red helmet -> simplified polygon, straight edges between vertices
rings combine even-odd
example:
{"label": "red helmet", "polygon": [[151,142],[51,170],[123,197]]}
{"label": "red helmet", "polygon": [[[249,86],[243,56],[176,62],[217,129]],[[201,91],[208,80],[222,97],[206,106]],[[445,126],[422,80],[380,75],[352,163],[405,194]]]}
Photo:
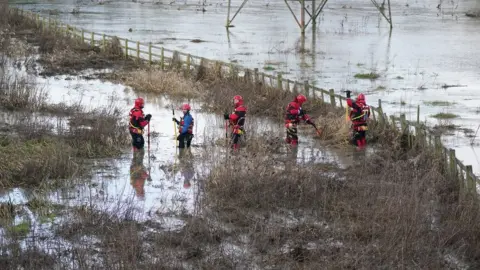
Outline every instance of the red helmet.
{"label": "red helmet", "polygon": [[191,108],[189,104],[186,103],[181,106],[181,110],[186,110],[187,111],[191,110]]}
{"label": "red helmet", "polygon": [[138,97],[135,101],[135,107],[142,108],[144,107],[144,99],[140,97]]}
{"label": "red helmet", "polygon": [[305,101],[306,103],[307,99],[304,95],[300,94],[297,97],[296,95],[295,101],[299,103],[301,106]]}
{"label": "red helmet", "polygon": [[357,97],[356,102],[360,103],[365,104],[365,97],[363,93],[360,93]]}
{"label": "red helmet", "polygon": [[242,96],[238,95],[235,95],[233,99],[235,107],[239,106],[243,104],[243,100]]}

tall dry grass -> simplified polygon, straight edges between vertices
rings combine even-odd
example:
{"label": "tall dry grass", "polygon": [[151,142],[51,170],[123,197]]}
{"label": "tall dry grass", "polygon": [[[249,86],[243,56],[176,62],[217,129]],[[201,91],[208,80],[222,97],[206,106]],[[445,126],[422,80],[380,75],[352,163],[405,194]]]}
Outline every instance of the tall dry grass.
{"label": "tall dry grass", "polygon": [[93,158],[115,157],[124,152],[128,143],[128,135],[124,127],[121,114],[116,110],[107,108],[93,112],[86,112],[75,114],[67,124],[64,119],[55,125],[41,118],[26,118],[15,124],[11,125],[8,133],[1,134],[0,153],[0,186],[5,188],[22,186],[27,187],[49,184],[52,188],[62,183],[65,179],[80,176],[89,170],[88,159]]}
{"label": "tall dry grass", "polygon": [[474,269],[478,267],[479,246],[477,242],[480,229],[478,203],[469,196],[459,201],[459,184],[443,174],[441,158],[430,151],[410,151],[400,158],[385,144],[383,150],[357,161],[354,168],[341,169],[333,164],[297,164],[291,159],[284,159],[281,153],[275,153],[276,146],[264,137],[254,137],[258,144],[267,145],[262,151],[246,148],[247,156],[237,155],[218,161],[212,153],[206,152],[201,162],[217,164],[202,182],[205,186],[201,216],[186,215],[179,217],[185,224],[181,229],[169,229],[167,218],[158,217],[143,223],[135,222],[135,213],[130,212],[127,205],[108,211],[86,206],[70,210],[74,217],[58,227],[56,235],[72,244],[80,239],[95,239],[95,250],[86,242],[65,251],[63,262],[83,265],[88,268],[116,269],[120,267],[149,269],[168,268],[221,269],[225,268],[266,269],[279,267],[290,269],[332,269],[340,268],[373,269],[397,268],[414,269],[457,269],[465,266]]}
{"label": "tall dry grass", "polygon": [[117,80],[131,87],[136,91],[170,95],[176,98],[197,98],[205,94],[203,86],[186,78],[180,73],[172,71],[166,71],[156,68],[142,68],[124,72],[111,74],[110,78]]}
{"label": "tall dry grass", "polygon": [[[323,269],[331,267],[373,269],[399,267],[404,268],[445,269],[447,255],[468,263],[474,268],[477,264],[480,247],[476,242],[476,234],[480,233],[478,206],[473,207],[469,200],[458,203],[458,183],[444,175],[441,158],[427,151],[411,151],[401,159],[385,145],[385,150],[377,153],[371,157],[363,157],[356,162],[355,167],[345,170],[323,165],[302,165],[288,166],[288,161],[282,165],[281,161],[271,156],[264,158],[256,156],[248,159],[235,158],[227,161],[214,169],[206,183],[206,203],[221,221],[235,228],[235,235],[249,235],[251,252],[263,256],[261,268],[275,265],[296,268]],[[459,237],[451,237],[457,227]],[[470,225],[462,224],[466,219]]]}

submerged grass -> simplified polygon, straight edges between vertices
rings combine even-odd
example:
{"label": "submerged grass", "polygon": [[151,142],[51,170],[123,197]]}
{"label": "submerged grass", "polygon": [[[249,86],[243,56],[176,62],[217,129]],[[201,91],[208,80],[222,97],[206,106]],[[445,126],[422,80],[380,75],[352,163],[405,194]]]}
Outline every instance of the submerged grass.
{"label": "submerged grass", "polygon": [[450,119],[457,118],[458,116],[458,115],[451,113],[438,113],[434,115],[431,116],[438,119]]}
{"label": "submerged grass", "polygon": [[450,106],[456,104],[455,102],[446,101],[436,100],[434,101],[424,101],[424,104],[431,106]]}
{"label": "submerged grass", "polygon": [[374,80],[380,77],[380,75],[376,73],[372,72],[368,73],[358,73],[354,75],[355,78],[360,79],[367,79]]}

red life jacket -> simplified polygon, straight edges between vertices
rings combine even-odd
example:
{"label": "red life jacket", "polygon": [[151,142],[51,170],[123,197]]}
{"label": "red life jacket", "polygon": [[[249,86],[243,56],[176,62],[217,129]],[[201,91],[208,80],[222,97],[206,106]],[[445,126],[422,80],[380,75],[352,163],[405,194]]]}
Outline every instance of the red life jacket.
{"label": "red life jacket", "polygon": [[230,123],[230,124],[234,126],[237,125],[241,127],[243,127],[245,123],[246,111],[248,110],[242,105],[238,105],[240,106],[236,107],[233,113],[229,115]]}
{"label": "red life jacket", "polygon": [[143,129],[148,123],[144,118],[143,110],[139,108],[135,107],[131,109],[129,114],[130,118],[129,123],[129,130],[134,133],[141,134],[143,134]]}
{"label": "red life jacket", "polygon": [[355,102],[356,106],[352,106],[352,109],[350,113],[350,118],[354,127],[362,126],[366,126],[367,124],[367,120],[369,119],[370,115],[370,108],[368,105],[360,103],[356,103]]}
{"label": "red life jacket", "polygon": [[285,124],[290,124],[288,123],[297,124],[302,120],[306,121],[310,120],[310,119],[309,115],[305,114],[301,108],[300,104],[298,102],[292,101],[287,105],[286,109],[285,120]]}

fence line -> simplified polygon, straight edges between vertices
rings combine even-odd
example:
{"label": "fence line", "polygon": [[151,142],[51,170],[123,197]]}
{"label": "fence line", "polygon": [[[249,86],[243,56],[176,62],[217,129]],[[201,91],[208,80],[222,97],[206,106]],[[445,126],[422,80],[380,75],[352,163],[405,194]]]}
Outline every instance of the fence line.
{"label": "fence line", "polygon": [[[239,78],[243,78],[246,82],[259,83],[282,90],[298,93],[302,93],[313,99],[330,104],[335,107],[344,108],[345,97],[335,93],[333,89],[326,90],[309,84],[308,81],[298,82],[283,78],[281,74],[275,76],[261,72],[256,68],[252,70],[235,64],[196,56],[186,53],[157,46],[151,43],[146,44],[125,39],[114,36],[86,31],[50,18],[41,17],[39,14],[16,8],[10,8],[8,12],[14,12],[31,20],[43,31],[48,30],[74,36],[84,42],[104,49],[112,39],[118,39],[125,58],[133,58],[146,60],[151,65],[158,65],[162,70],[175,67],[182,69],[187,73],[201,67],[212,69],[219,74],[225,76],[233,76]],[[398,117],[391,115],[390,116],[383,112],[381,99],[378,99],[378,106],[371,106],[373,121],[384,127],[393,127],[404,136],[409,147],[413,147],[419,144],[435,149],[436,153],[444,158],[445,166],[445,171],[451,176],[459,180],[462,193],[477,193],[476,186],[479,180],[473,173],[471,165],[465,165],[456,157],[454,149],[447,149],[441,142],[440,136],[432,132],[424,123],[420,122],[420,108],[418,104],[416,121],[407,121],[404,113]]]}

